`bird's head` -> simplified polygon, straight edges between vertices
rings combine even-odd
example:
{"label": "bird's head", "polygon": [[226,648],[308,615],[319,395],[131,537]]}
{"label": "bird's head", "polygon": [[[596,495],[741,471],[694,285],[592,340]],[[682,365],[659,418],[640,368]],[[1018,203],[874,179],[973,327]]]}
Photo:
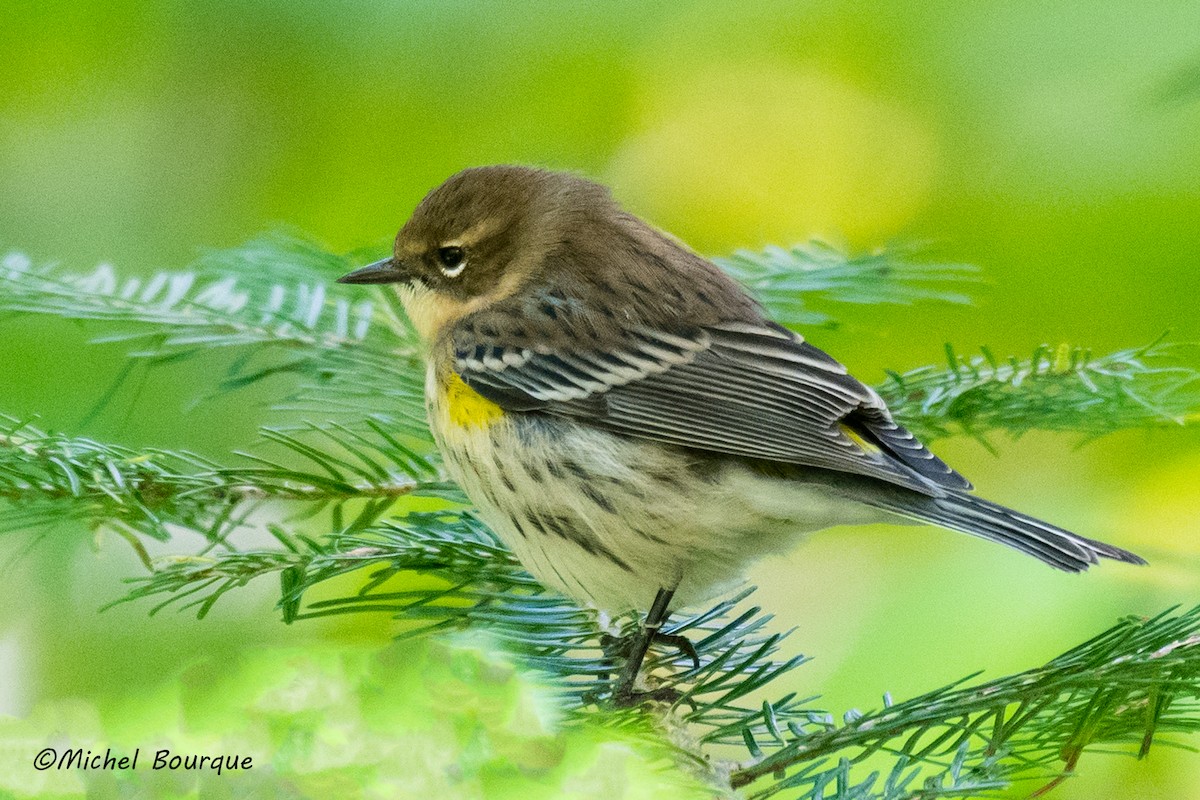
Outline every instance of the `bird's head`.
{"label": "bird's head", "polygon": [[342,276],[338,282],[353,284],[395,284],[407,312],[422,336],[430,339],[448,323],[514,294],[544,268],[549,256],[576,231],[589,229],[616,209],[607,189],[575,175],[519,166],[490,166],[462,170],[431,191],[420,203],[396,236],[392,256]]}

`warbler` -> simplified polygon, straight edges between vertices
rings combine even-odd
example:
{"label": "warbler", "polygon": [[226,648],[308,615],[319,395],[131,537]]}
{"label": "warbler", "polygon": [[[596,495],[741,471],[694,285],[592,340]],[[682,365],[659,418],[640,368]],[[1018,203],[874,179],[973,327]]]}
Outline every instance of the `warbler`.
{"label": "warbler", "polygon": [[518,166],[488,166],[461,171],[430,192],[399,231],[392,256],[339,278],[345,284],[393,284],[427,351],[426,399],[429,422],[448,471],[478,508],[478,513],[539,581],[575,599],[610,612],[649,608],[644,637],[623,677],[627,697],[648,641],[674,607],[695,605],[737,585],[753,560],[791,547],[797,535],[836,525],[905,520],[929,523],[1002,543],[1065,571],[1080,572],[1102,558],[1144,564],[1139,556],[978,498],[971,484],[896,422],[878,393],[852,377],[837,360],[769,318],[761,305],[719,267],[620,207],[605,187],[572,174]]}

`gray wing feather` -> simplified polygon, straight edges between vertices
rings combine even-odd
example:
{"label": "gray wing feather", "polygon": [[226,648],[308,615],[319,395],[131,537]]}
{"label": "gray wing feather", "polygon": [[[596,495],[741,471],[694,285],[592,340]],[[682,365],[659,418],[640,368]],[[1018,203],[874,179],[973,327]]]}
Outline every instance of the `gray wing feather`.
{"label": "gray wing feather", "polygon": [[[729,455],[826,468],[876,478],[932,496],[941,496],[945,489],[969,488],[969,484],[894,422],[877,393],[850,377],[840,363],[785,329],[745,322],[731,322],[680,333],[634,327],[621,342],[601,348],[506,347],[503,343],[480,344],[477,338],[456,342],[456,368],[468,384],[504,407],[569,417],[616,432]],[[846,434],[846,428],[874,446],[865,448]]]}
{"label": "gray wing feather", "polygon": [[816,474],[808,477],[815,482],[825,481],[833,489],[853,499],[907,518],[937,525],[1006,545],[1064,571],[1080,573],[1103,558],[1136,564],[1146,563],[1139,556],[1117,547],[1088,538],[962,491],[949,491],[942,497],[930,497],[850,476],[841,476],[835,482]]}

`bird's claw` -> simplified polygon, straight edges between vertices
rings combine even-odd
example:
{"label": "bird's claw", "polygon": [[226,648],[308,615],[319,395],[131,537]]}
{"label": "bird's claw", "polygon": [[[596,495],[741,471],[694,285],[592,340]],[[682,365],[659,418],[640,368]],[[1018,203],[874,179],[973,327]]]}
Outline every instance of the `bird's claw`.
{"label": "bird's claw", "polygon": [[699,656],[694,646],[688,638],[680,634],[671,634],[659,632],[655,632],[652,637],[652,642],[657,642],[666,644],[672,646],[678,650],[680,654],[687,656],[692,661],[692,670],[698,670],[700,666],[700,661]]}
{"label": "bird's claw", "polygon": [[[649,643],[658,642],[672,647],[691,660],[693,671],[701,665],[695,646],[685,636],[643,628],[630,635],[619,637],[607,634],[601,635],[600,644],[607,658],[629,660],[633,653],[646,646],[645,637],[649,637]],[[634,707],[650,702],[673,704],[683,698],[683,693],[670,687],[642,691],[634,688],[637,675],[628,664],[617,686],[610,696],[611,705],[618,708]],[[601,679],[607,679],[607,674],[602,674]]]}
{"label": "bird's claw", "polygon": [[[620,637],[609,634],[602,634],[600,638],[600,644],[605,655],[611,658],[628,658],[639,636],[643,635],[644,630],[640,630],[635,633]],[[700,668],[699,656],[694,646],[688,638],[680,634],[665,633],[660,631],[654,631],[651,635],[651,643],[659,643],[668,645],[675,648],[678,652],[691,660],[693,670]]]}

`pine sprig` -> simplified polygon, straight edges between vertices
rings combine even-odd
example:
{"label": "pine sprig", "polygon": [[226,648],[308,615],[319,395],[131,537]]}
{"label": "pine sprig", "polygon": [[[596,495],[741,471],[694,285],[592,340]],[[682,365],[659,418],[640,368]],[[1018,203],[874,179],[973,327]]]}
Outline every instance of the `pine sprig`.
{"label": "pine sprig", "polygon": [[0,415],[0,496],[8,504],[2,525],[9,530],[27,529],[65,520],[78,520],[93,526],[108,525],[165,541],[171,537],[167,518],[194,529],[206,528],[223,515],[230,499],[220,494],[220,483],[211,478],[216,466],[193,454],[149,450],[142,452],[86,439],[46,433],[24,422]]}
{"label": "pine sprig", "polygon": [[835,321],[830,315],[811,307],[812,300],[859,304],[910,304],[927,301],[967,304],[970,296],[950,287],[978,282],[977,269],[971,265],[952,263],[933,263],[919,259],[920,251],[910,247],[894,247],[866,254],[849,255],[821,242],[812,242],[789,248],[769,247],[760,252],[741,250],[726,258],[714,258],[715,262],[744,285],[769,307],[775,320],[788,326],[829,325]]}
{"label": "pine sprig", "polygon": [[1028,359],[998,358],[985,347],[980,355],[965,359],[947,345],[947,365],[921,367],[905,373],[889,372],[889,380],[877,389],[899,418],[920,437],[931,439],[960,433],[982,439],[988,432],[1003,432],[1015,437],[1032,430],[1075,432],[1094,438],[1123,429],[1184,424],[1200,419],[1200,369],[1179,362],[1184,347],[1159,340],[1148,345],[1097,356],[1089,349],[1064,345],[1054,348],[1039,346]]}
{"label": "pine sprig", "polygon": [[820,732],[794,731],[788,741],[753,764],[732,773],[733,787],[757,787],[756,781],[773,775],[772,781],[752,791],[751,798],[766,798],[787,790],[813,785],[813,772],[801,772],[789,778],[781,773],[794,766],[840,754],[852,765],[880,752],[903,758],[906,764],[920,763],[962,775],[968,763],[984,780],[1008,783],[1021,779],[1041,779],[1052,787],[1073,771],[1085,750],[1115,744],[1144,757],[1155,737],[1165,733],[1193,734],[1200,730],[1200,610],[1199,606],[1181,614],[1166,612],[1150,619],[1128,619],[1041,667],[991,682],[964,687],[961,682],[853,719]]}
{"label": "pine sprig", "polygon": [[[44,432],[29,423],[0,415],[0,500],[7,504],[0,530],[23,530],[74,520],[95,529],[105,527],[123,534],[139,534],[164,542],[181,529],[198,532],[211,541],[223,541],[266,501],[295,501],[313,504],[316,511],[332,506],[336,514],[349,501],[368,501],[357,519],[373,521],[402,496],[418,492],[446,495],[446,487],[432,479],[435,468],[409,450],[368,450],[374,442],[347,430],[340,444],[359,438],[364,444],[345,457],[314,450],[287,432],[267,431],[283,452],[290,452],[298,465],[291,466],[259,456],[243,455],[244,463],[229,467],[186,451],[138,450],[81,437]],[[145,551],[130,538],[144,558]]]}
{"label": "pine sprig", "polygon": [[293,386],[277,405],[280,410],[338,415],[356,425],[364,418],[376,419],[400,436],[424,438],[421,369],[418,362],[416,337],[385,294],[346,290],[332,280],[354,267],[349,259],[331,254],[309,240],[278,233],[265,235],[232,250],[208,252],[185,270],[156,272],[149,277],[120,276],[106,263],[80,274],[51,266],[37,267],[22,253],[10,253],[0,261],[0,313],[49,315],[117,328],[93,339],[97,343],[125,343],[130,357],[155,363],[176,362],[220,349],[239,351],[216,391],[239,389],[276,376],[293,376]]}
{"label": "pine sprig", "polygon": [[349,266],[347,262],[302,239],[269,234],[230,251],[208,253],[187,269],[157,272],[148,277],[120,277],[111,265],[101,264],[89,272],[77,273],[54,267],[35,267],[27,256],[12,252],[0,262],[0,311],[51,315],[63,318],[148,326],[118,338],[133,342],[152,340],[167,352],[187,352],[200,347],[283,344],[304,349],[338,348],[367,340],[377,316],[374,302],[360,295],[330,290],[332,279]]}

